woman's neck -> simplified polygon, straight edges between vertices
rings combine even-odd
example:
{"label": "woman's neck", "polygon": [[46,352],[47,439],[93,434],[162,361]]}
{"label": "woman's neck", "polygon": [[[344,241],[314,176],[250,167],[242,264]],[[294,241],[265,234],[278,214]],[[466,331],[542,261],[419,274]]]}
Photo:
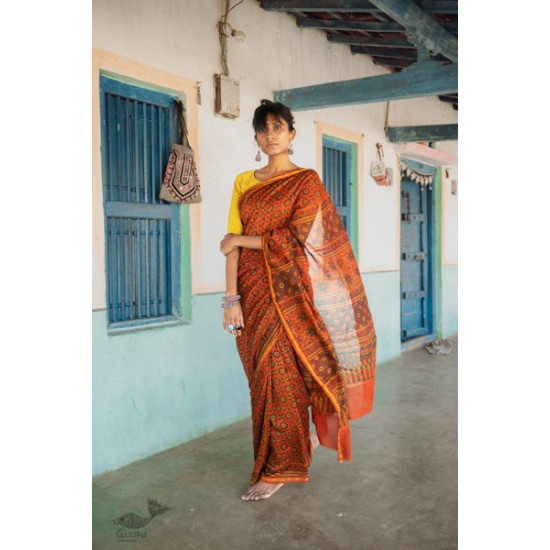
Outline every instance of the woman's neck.
{"label": "woman's neck", "polygon": [[278,174],[298,168],[296,165],[291,162],[287,154],[283,155],[278,155],[270,156],[267,165],[256,171],[265,176],[274,176]]}

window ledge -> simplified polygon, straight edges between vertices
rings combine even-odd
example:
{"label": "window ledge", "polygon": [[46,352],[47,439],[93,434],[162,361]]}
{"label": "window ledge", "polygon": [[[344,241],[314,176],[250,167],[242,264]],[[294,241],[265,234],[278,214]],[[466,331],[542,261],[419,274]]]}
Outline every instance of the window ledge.
{"label": "window ledge", "polygon": [[109,324],[107,328],[108,335],[115,335],[129,333],[139,331],[156,329],[174,326],[185,325],[190,324],[190,321],[169,316],[171,317],[165,317],[144,321],[130,321],[114,323]]}

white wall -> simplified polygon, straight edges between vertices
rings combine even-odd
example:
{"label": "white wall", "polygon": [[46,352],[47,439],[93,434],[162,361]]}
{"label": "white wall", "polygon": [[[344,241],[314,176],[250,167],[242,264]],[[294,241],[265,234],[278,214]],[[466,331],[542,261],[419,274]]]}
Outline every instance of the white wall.
{"label": "white wall", "polygon": [[[458,265],[458,234],[457,230],[458,224],[458,168],[455,166],[450,166],[443,169],[442,186],[442,217],[443,221],[442,228],[442,265]],[[452,193],[452,183],[453,179],[457,182],[455,186],[455,194]]]}
{"label": "white wall", "polygon": [[[193,292],[216,292],[224,289],[224,257],[218,252],[218,243],[225,232],[228,207],[234,178],[237,173],[261,165],[254,163],[255,149],[251,125],[252,113],[262,98],[272,99],[274,90],[382,74],[389,72],[374,64],[369,56],[352,55],[348,46],[328,43],[325,31],[298,28],[292,15],[263,11],[255,0],[246,0],[230,13],[229,21],[234,28],[246,32],[245,42],[229,41],[228,65],[231,77],[240,81],[241,115],[236,121],[214,115],[213,74],[221,72],[221,52],[216,25],[225,4],[223,0],[93,0],[93,47],[201,83],[202,103],[198,108],[198,139],[194,145],[199,156],[203,203],[192,210],[193,274]],[[399,209],[397,159],[390,143],[386,141],[384,131],[386,103],[374,104],[295,112],[297,132],[293,162],[320,170],[320,161],[316,156],[315,122],[320,120],[364,135],[363,186],[360,190],[359,259],[361,271],[399,270]],[[457,123],[457,112],[436,98],[415,99],[390,103],[389,124],[401,125]],[[376,142],[383,143],[387,165],[394,168],[394,187],[378,187],[369,175],[371,162],[376,160]],[[452,201],[447,201],[448,232],[445,241],[450,247],[456,231],[455,207]],[[102,262],[102,228],[94,232],[94,246],[101,249],[94,262]],[[94,272],[102,274],[102,264]]]}

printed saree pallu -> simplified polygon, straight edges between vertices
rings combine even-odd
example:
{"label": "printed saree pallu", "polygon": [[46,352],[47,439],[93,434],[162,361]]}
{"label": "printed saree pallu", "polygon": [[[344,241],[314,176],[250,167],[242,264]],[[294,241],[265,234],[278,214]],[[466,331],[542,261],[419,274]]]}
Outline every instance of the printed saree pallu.
{"label": "printed saree pallu", "polygon": [[335,206],[315,171],[300,169],[255,185],[241,196],[239,207],[245,235],[262,235],[262,250],[242,249],[238,269],[238,283],[245,328],[237,340],[237,346],[250,387],[253,425],[254,468],[250,483],[260,480],[275,483],[307,482],[312,453],[309,437],[309,406],[321,445],[337,450],[339,461],[351,460],[350,419],[358,418],[370,412],[373,404],[375,373],[376,336],[362,281],[348,237]]}

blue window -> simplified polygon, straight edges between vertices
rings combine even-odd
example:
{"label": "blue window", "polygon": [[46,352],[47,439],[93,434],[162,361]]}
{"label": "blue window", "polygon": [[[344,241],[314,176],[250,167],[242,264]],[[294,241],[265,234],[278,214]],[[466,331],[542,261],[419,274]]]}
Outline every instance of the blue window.
{"label": "blue window", "polygon": [[323,182],[332,199],[341,218],[345,228],[350,238],[352,237],[352,158],[352,147],[350,143],[323,136]]}
{"label": "blue window", "polygon": [[106,276],[108,320],[110,329],[140,326],[179,319],[181,315],[181,251],[180,206],[164,202],[157,197],[171,145],[176,135],[175,96],[126,83],[101,75],[100,80],[101,130],[101,146],[105,228]]}

